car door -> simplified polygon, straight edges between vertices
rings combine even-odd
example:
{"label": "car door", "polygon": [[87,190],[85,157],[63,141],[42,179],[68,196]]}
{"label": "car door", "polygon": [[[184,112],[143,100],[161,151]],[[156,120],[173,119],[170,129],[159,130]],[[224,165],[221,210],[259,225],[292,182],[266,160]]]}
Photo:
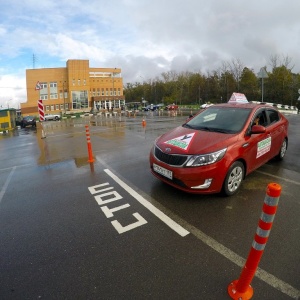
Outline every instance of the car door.
{"label": "car door", "polygon": [[[247,173],[249,173],[256,169],[268,161],[272,157],[271,150],[272,139],[271,136],[270,131],[268,128],[268,120],[265,109],[263,108],[257,111],[251,120],[249,124],[249,128],[248,132],[245,137],[245,141],[243,145],[244,151],[244,157],[246,161],[247,165]],[[264,126],[266,130],[262,133],[251,133],[251,129],[253,125],[258,125]],[[254,124],[257,119],[259,119],[258,124]]]}
{"label": "car door", "polygon": [[272,142],[271,145],[271,157],[272,157],[276,156],[279,152],[284,138],[285,138],[284,133],[284,125],[281,121],[280,116],[277,110],[270,108],[271,109],[266,109],[267,119],[268,117],[268,123],[267,128],[270,134]]}

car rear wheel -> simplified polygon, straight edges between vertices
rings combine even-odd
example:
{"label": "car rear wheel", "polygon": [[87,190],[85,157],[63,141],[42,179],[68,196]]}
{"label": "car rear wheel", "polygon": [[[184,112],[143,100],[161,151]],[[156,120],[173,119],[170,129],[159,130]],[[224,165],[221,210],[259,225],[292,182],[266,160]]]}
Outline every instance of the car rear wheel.
{"label": "car rear wheel", "polygon": [[284,158],[287,148],[287,139],[284,139],[284,140],[281,146],[280,151],[278,155],[275,157],[279,160],[282,160]]}
{"label": "car rear wheel", "polygon": [[237,161],[232,164],[227,173],[223,186],[223,191],[226,196],[230,196],[236,193],[238,190],[241,184],[244,177],[244,165],[239,161]]}

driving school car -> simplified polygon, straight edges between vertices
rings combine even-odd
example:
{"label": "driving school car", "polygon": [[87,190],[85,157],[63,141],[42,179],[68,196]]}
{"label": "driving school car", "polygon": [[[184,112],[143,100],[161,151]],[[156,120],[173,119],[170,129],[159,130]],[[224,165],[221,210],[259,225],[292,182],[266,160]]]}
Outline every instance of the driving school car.
{"label": "driving school car", "polygon": [[269,105],[248,103],[225,103],[211,106],[201,111],[182,125],[168,132],[157,138],[150,152],[150,166],[152,174],[164,182],[176,188],[186,192],[203,194],[223,192],[227,196],[232,195],[238,191],[245,176],[275,157],[281,160],[285,155],[288,144],[288,120],[275,108]]}

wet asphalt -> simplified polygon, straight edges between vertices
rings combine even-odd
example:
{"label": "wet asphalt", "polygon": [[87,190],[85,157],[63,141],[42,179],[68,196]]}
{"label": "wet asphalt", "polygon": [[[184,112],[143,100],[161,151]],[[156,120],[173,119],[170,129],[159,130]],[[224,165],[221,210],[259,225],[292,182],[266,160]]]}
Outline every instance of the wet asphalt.
{"label": "wet asphalt", "polygon": [[[300,141],[300,115],[286,115],[290,122],[288,151],[283,162],[272,160],[247,177],[238,193],[230,198],[219,195],[188,195],[158,181],[150,172],[148,158],[150,149],[157,136],[183,123],[187,114],[174,116],[165,112],[160,114],[150,112],[135,115],[118,117],[87,117],[38,124],[37,128],[20,129],[0,135],[0,299],[230,299],[226,290],[232,281],[238,278],[250,250],[262,208],[267,185],[272,182],[280,184],[282,191],[271,233],[256,274],[251,283],[254,291],[253,299],[297,299],[300,294],[300,163],[299,157]],[[91,152],[87,148],[86,125],[91,133]],[[88,162],[91,153],[94,162]],[[147,126],[141,126],[144,119]]]}

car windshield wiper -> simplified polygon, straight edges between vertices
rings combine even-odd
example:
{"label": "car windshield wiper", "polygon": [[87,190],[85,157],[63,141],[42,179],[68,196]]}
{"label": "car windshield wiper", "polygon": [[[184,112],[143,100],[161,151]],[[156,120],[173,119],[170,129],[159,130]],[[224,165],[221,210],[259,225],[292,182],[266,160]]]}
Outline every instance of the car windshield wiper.
{"label": "car windshield wiper", "polygon": [[223,133],[233,133],[233,131],[231,130],[225,129],[215,128],[211,128],[211,131]]}
{"label": "car windshield wiper", "polygon": [[183,124],[183,127],[187,127],[193,129],[194,129],[194,127],[188,124]]}
{"label": "car windshield wiper", "polygon": [[221,128],[205,127],[200,126],[196,128],[196,129],[212,132],[228,133],[233,133],[233,131],[231,130],[221,129]]}
{"label": "car windshield wiper", "polygon": [[207,131],[214,131],[213,128],[201,126],[200,126],[198,127],[197,128],[197,129]]}

